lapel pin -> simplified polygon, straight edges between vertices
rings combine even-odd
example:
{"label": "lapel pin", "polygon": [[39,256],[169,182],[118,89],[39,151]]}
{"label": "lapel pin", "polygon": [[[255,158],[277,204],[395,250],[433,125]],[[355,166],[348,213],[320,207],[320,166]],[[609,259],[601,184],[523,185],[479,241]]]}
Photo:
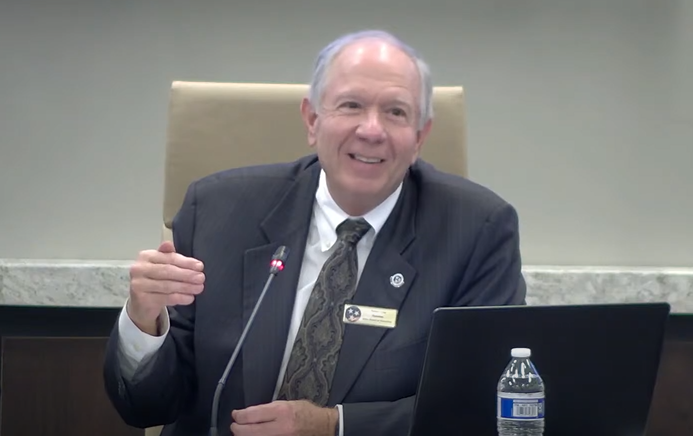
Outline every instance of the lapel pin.
{"label": "lapel pin", "polygon": [[390,283],[393,287],[397,288],[401,287],[404,283],[404,278],[402,274],[400,273],[396,273],[390,277]]}

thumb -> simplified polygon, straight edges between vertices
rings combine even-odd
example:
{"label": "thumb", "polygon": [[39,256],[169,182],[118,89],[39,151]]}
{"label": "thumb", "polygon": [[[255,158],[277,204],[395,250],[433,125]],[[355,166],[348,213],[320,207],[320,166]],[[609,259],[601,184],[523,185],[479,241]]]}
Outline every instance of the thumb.
{"label": "thumb", "polygon": [[163,241],[160,245],[158,249],[159,252],[166,253],[175,253],[176,251],[174,245],[172,241]]}

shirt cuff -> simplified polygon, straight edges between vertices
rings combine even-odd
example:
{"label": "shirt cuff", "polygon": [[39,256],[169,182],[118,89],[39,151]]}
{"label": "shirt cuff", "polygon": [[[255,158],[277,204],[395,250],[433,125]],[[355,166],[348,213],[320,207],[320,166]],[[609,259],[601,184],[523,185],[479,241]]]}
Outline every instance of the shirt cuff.
{"label": "shirt cuff", "polygon": [[344,427],[343,412],[343,408],[341,404],[340,404],[336,406],[338,410],[339,414],[339,429],[337,435],[338,436],[344,436]]}
{"label": "shirt cuff", "polygon": [[121,368],[121,372],[124,378],[132,380],[135,373],[140,366],[148,360],[160,349],[164,342],[169,331],[170,323],[168,312],[166,308],[164,308],[158,320],[159,326],[160,336],[152,336],[142,331],[136,326],[127,313],[127,300],[125,305],[121,311],[118,322],[118,327],[119,339],[118,348]]}

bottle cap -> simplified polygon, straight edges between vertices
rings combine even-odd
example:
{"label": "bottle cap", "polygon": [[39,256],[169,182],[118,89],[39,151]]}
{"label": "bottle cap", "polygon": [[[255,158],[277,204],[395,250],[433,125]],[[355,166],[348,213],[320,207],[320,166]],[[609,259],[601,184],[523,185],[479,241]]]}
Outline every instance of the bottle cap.
{"label": "bottle cap", "polygon": [[531,356],[531,350],[528,348],[513,348],[511,351],[511,356],[515,358],[527,358]]}

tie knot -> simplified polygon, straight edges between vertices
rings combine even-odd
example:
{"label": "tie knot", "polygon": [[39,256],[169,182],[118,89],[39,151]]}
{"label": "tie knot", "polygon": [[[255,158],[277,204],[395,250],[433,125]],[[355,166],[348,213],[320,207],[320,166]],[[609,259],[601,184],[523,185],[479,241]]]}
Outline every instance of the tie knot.
{"label": "tie knot", "polygon": [[369,223],[362,218],[356,219],[345,219],[337,228],[338,239],[344,241],[348,244],[355,245],[368,231],[371,227]]}

